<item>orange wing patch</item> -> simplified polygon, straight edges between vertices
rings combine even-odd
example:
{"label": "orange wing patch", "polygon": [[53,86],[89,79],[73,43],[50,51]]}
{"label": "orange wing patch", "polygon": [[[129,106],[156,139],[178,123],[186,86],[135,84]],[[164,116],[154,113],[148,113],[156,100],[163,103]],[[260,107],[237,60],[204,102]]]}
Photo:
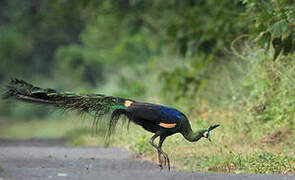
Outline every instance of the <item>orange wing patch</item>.
{"label": "orange wing patch", "polygon": [[132,106],[130,105],[134,102],[127,100],[126,100],[124,104],[125,106],[126,107]]}
{"label": "orange wing patch", "polygon": [[158,124],[162,127],[167,128],[174,128],[176,125],[176,123],[169,124],[165,123],[162,123]]}

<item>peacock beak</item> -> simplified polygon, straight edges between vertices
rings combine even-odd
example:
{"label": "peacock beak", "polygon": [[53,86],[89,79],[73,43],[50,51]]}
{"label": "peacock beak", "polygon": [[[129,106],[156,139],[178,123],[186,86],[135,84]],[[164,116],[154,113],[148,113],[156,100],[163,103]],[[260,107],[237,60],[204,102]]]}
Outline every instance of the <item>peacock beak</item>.
{"label": "peacock beak", "polygon": [[210,126],[208,130],[209,132],[216,128],[220,126],[219,124],[215,124],[217,125]]}
{"label": "peacock beak", "polygon": [[216,128],[220,126],[219,124],[215,124],[217,125],[210,126],[208,130],[208,139],[211,143],[211,140],[209,132]]}

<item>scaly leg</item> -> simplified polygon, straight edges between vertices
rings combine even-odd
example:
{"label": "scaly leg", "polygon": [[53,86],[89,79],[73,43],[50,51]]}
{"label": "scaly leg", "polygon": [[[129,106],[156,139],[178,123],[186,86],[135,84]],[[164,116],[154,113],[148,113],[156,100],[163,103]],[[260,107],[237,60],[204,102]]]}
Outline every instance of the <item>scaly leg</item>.
{"label": "scaly leg", "polygon": [[155,143],[154,142],[154,141],[159,135],[160,137],[160,132],[156,132],[158,133],[155,133],[155,135],[151,137],[150,141],[149,141],[152,146],[157,149],[158,153],[158,157],[159,163],[160,168],[163,169],[161,158],[161,152],[159,150],[158,145],[157,147]]}
{"label": "scaly leg", "polygon": [[[162,156],[160,155],[162,155],[160,150],[158,149],[161,149],[163,142],[165,138],[166,137],[160,136],[159,144],[157,149],[158,153],[159,166],[160,166],[162,170],[163,168],[162,164],[163,164]],[[164,165],[165,167],[166,165],[166,160],[165,158]]]}
{"label": "scaly leg", "polygon": [[164,157],[165,159],[164,164],[166,167],[166,161],[167,163],[169,172],[170,170],[170,161],[168,156],[162,149],[162,145],[164,141],[166,138],[166,136],[160,136],[159,144],[158,148],[159,146],[159,150]]}
{"label": "scaly leg", "polygon": [[[161,159],[161,155],[163,155],[165,159],[165,166],[167,161],[168,165],[168,169],[170,172],[170,161],[168,155],[164,152],[163,152],[161,148],[164,141],[166,137],[164,136],[160,136],[160,132],[157,132],[150,140],[150,144],[155,148],[156,148],[158,152],[158,156],[159,160],[160,168],[163,169],[162,161]],[[154,141],[159,135],[160,137],[159,146],[157,146],[154,142]]]}
{"label": "scaly leg", "polygon": [[158,150],[157,149],[158,153],[158,159],[160,168],[163,169],[162,163],[162,159],[161,152]]}

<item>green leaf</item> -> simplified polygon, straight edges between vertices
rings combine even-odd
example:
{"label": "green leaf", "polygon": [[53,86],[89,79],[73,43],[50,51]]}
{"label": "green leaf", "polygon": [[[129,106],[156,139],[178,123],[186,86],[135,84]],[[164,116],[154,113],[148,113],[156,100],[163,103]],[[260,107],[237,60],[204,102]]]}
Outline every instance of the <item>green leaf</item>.
{"label": "green leaf", "polygon": [[276,37],[281,36],[288,30],[288,25],[285,20],[280,20],[282,21],[279,21],[275,23],[272,25],[270,30]]}

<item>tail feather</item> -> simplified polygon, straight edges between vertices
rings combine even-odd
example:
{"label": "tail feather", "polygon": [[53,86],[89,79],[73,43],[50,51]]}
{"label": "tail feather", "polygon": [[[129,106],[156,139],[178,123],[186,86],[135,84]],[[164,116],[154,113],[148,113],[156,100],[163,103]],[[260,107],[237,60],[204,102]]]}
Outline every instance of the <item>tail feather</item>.
{"label": "tail feather", "polygon": [[22,80],[16,79],[12,79],[7,86],[7,90],[2,96],[2,98],[7,99],[13,98],[17,100],[31,103],[52,105],[58,108],[69,110],[76,110],[82,113],[94,113],[95,119],[97,119],[106,114],[112,113],[111,119],[109,123],[110,126],[109,129],[112,133],[112,129],[116,126],[117,120],[121,114],[124,114],[125,107],[124,103],[126,99],[116,97],[108,96],[101,94],[79,94],[59,91],[52,89],[45,89],[38,87],[36,87]]}

